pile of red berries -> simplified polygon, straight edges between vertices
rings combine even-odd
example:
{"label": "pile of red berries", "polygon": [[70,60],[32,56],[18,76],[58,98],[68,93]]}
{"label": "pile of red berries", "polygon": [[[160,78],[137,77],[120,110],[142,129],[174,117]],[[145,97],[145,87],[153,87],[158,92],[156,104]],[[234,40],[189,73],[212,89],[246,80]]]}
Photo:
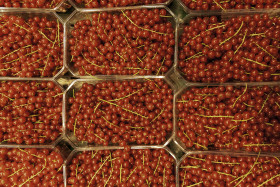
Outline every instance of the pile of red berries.
{"label": "pile of red berries", "polygon": [[280,8],[280,0],[182,0],[182,1],[189,9],[194,10],[217,10],[236,9],[254,9],[273,8]]}
{"label": "pile of red berries", "polygon": [[69,40],[70,51],[72,56],[70,66],[82,76],[90,76],[98,74],[105,75],[161,75],[167,72],[173,64],[174,50],[175,41],[174,34],[174,29],[170,20],[174,18],[164,9],[138,9],[111,13],[105,12],[95,13],[91,15],[91,19],[76,21]]}
{"label": "pile of red berries", "polygon": [[55,8],[58,4],[62,2],[62,0],[0,0],[0,7],[6,7],[23,8]]}
{"label": "pile of red berries", "polygon": [[20,81],[1,81],[0,85],[0,143],[32,144],[40,144],[49,143],[56,140],[60,135],[62,131],[62,90],[53,82],[44,81],[40,82],[32,81],[28,82]]}
{"label": "pile of red berries", "polygon": [[62,166],[63,162],[63,159],[60,154],[53,150],[47,149],[20,149],[15,148],[11,149],[1,148],[0,151],[0,186],[20,186],[18,187],[27,186],[53,186],[62,187],[64,186],[63,177],[63,170]]}
{"label": "pile of red berries", "polygon": [[108,150],[102,151],[86,151],[79,154],[73,158],[67,167],[69,172],[68,171],[67,185],[93,186],[96,187],[111,186],[109,187],[118,186],[126,187],[133,186],[157,186],[176,187],[175,169],[175,160],[166,150],[160,149],[148,150],[150,149],[131,150],[118,150],[112,151]]}
{"label": "pile of red berries", "polygon": [[176,105],[179,112],[177,121],[178,125],[178,130],[177,134],[179,138],[186,147],[205,150],[212,149],[230,149],[251,151],[256,152],[262,151],[269,152],[280,152],[280,86],[271,87],[267,86],[257,87],[256,86],[250,87],[246,86],[239,87],[228,86],[210,87],[193,87],[183,93],[177,101]]}
{"label": "pile of red berries", "polygon": [[0,76],[19,77],[53,77],[60,71],[63,65],[63,25],[57,20],[49,20],[45,17],[41,18],[37,16],[25,19],[21,16],[9,15],[3,14],[0,18]]}
{"label": "pile of red berries", "polygon": [[189,24],[184,26],[179,45],[179,60],[178,65],[184,76],[188,81],[197,82],[204,82],[249,81],[280,81],[280,65],[279,40],[280,34],[279,30],[280,24],[280,17],[271,17],[266,14],[256,14],[254,15],[240,16],[231,18],[225,21],[219,21],[220,18],[215,16],[209,17],[200,17],[190,20]]}
{"label": "pile of red berries", "polygon": [[[81,88],[68,99],[69,104],[67,114],[68,120],[66,126],[69,131],[76,137],[78,141],[85,141],[91,143],[107,145],[110,143],[124,145],[128,143],[147,144],[160,144],[167,140],[173,128],[173,90],[161,79],[147,80],[142,82],[138,82],[134,80],[114,81],[106,81],[95,84],[84,83]],[[69,93],[73,92],[70,89]]]}
{"label": "pile of red berries", "polygon": [[167,2],[169,0],[75,0],[76,3],[82,5],[86,8],[92,8],[109,7],[115,7],[132,6],[140,5],[155,4],[162,4]]}
{"label": "pile of red berries", "polygon": [[213,155],[209,154],[205,155],[200,154],[198,155],[190,155],[185,158],[180,165],[179,172],[179,181],[181,187],[186,186],[197,186],[201,187],[204,186],[208,187],[231,186],[244,186],[248,187],[257,186],[265,186],[269,187],[274,186],[279,186],[280,182],[280,162],[279,158],[275,157],[254,156],[250,157],[235,157],[227,155]]}

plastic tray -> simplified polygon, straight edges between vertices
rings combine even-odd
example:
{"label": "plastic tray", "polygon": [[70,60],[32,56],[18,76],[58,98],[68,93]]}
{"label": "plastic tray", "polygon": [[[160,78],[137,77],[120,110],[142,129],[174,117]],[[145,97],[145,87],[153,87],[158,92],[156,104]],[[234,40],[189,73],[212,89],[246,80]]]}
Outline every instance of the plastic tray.
{"label": "plastic tray", "polygon": [[[97,148],[78,148],[71,152],[71,153],[67,159],[65,163],[66,167],[65,174],[66,178],[69,176],[67,174],[68,172],[67,167],[70,163],[73,157],[74,157],[80,153],[81,152],[86,151],[90,151],[107,150],[114,150],[123,149],[123,147],[119,147],[117,146],[113,148],[107,148],[103,147]],[[174,166],[174,172],[176,179],[176,186],[178,186],[177,175],[177,171],[176,167],[178,164],[178,159],[168,147],[154,146],[132,146],[131,149],[165,149],[174,159],[174,163],[173,168]],[[66,186],[67,184],[67,179],[66,179],[65,184]]]}
{"label": "plastic tray", "polygon": [[[78,79],[72,82],[71,84],[65,92],[64,96],[64,100],[65,102],[63,108],[64,113],[63,118],[63,128],[65,128],[66,136],[72,142],[75,147],[84,147],[82,148],[89,147],[99,148],[101,147],[106,147],[104,146],[95,144],[89,144],[86,142],[77,141],[75,136],[72,134],[74,133],[67,130],[66,126],[68,115],[68,98],[72,96],[73,94],[73,89],[78,90],[82,85],[84,83],[94,84],[106,81],[119,81],[130,80],[134,80],[138,82],[144,82],[144,78],[134,78],[130,77],[124,78],[116,77],[114,78],[108,78],[96,80],[88,79]],[[178,89],[172,82],[172,80],[162,77],[156,77],[157,79],[161,79],[165,81],[170,86],[173,91],[173,94],[175,94],[177,89]],[[170,142],[174,135],[174,125],[175,121],[173,117],[173,129],[171,133],[167,135],[167,139],[166,141],[162,143],[162,145],[166,145]],[[114,147],[118,145],[108,143],[110,144],[107,147]],[[129,145],[131,146],[140,146],[136,144],[135,144]],[[149,79],[155,79],[155,77],[149,77]],[[173,109],[173,115],[174,113],[174,107]],[[158,145],[153,145],[156,146],[160,146]],[[151,145],[149,146],[154,146],[152,145]]]}
{"label": "plastic tray", "polygon": [[177,163],[176,169],[177,175],[177,186],[179,187],[180,183],[179,175],[180,169],[180,167],[182,163],[188,156],[201,154],[204,155],[218,155],[229,156],[234,158],[243,157],[272,157],[279,157],[280,155],[278,154],[269,154],[259,153],[261,154],[255,153],[250,154],[248,153],[244,153],[236,152],[218,151],[189,151],[191,152],[186,152],[184,156],[180,158],[178,162]]}
{"label": "plastic tray", "polygon": [[[70,38],[72,29],[73,30],[74,25],[77,21],[87,19],[91,19],[90,16],[92,13],[101,12],[119,13],[123,10],[144,9],[164,9],[173,17],[167,19],[172,23],[174,30],[175,39],[174,54],[174,62],[172,66],[173,68],[177,59],[177,48],[176,46],[178,42],[177,41],[177,27],[178,23],[177,18],[169,8],[165,6],[161,5],[156,5],[158,6],[144,6],[124,7],[109,8],[95,9],[85,9],[77,11],[74,11],[68,18],[65,23],[65,35],[66,39],[65,46],[64,52],[65,50],[65,60],[66,64],[65,65],[66,67],[73,76],[77,78],[92,78],[94,77],[92,76],[82,76],[74,69],[73,64],[74,63],[70,63],[70,61],[71,57],[68,42],[68,38]],[[100,78],[105,77],[113,77],[117,75],[102,75],[98,74],[94,76]],[[172,68],[170,68],[170,69],[166,74],[170,72]],[[147,76],[154,76],[152,75],[144,75]],[[126,76],[126,75],[118,75],[121,76]],[[131,76],[135,77],[132,75],[128,75],[127,76]]]}
{"label": "plastic tray", "polygon": [[[179,23],[178,28],[178,32],[177,36],[178,36],[177,42],[178,40],[177,47],[178,45],[177,54],[177,59],[175,65],[175,70],[178,74],[177,75],[177,79],[176,81],[182,82],[181,78],[185,79],[183,73],[180,69],[179,65],[179,58],[178,58],[180,51],[179,42],[182,35],[183,31],[185,25],[188,25],[191,20],[196,18],[199,17],[203,18],[204,17],[217,16],[219,21],[222,21],[227,20],[234,17],[250,15],[261,14],[267,14],[270,16],[279,16],[280,14],[280,10],[278,9],[267,9],[269,10],[262,9],[256,10],[228,10],[227,12],[215,11],[198,12],[192,13],[186,16],[181,23]],[[186,80],[186,82],[192,82],[187,80]],[[233,82],[239,82],[237,81],[230,81]]]}
{"label": "plastic tray", "polygon": [[[65,129],[62,122],[61,126],[62,126],[62,133],[55,141],[47,143],[41,144],[36,144],[28,145],[24,144],[6,143],[2,143],[1,142],[0,147],[3,146],[12,147],[19,146],[23,148],[33,148],[40,147],[45,148],[58,144],[65,135]],[[17,78],[6,78],[0,77],[0,81],[5,81],[22,82],[31,81],[38,82],[42,82],[51,81],[55,83],[58,87],[60,87],[62,93],[64,93],[64,89],[56,80],[49,78],[50,79],[44,78],[38,79],[22,78],[21,79]],[[63,121],[63,110],[61,116],[62,117],[62,121]],[[62,102],[64,103],[64,98],[62,98]],[[62,107],[63,109],[63,104]]]}
{"label": "plastic tray", "polygon": [[62,12],[66,12],[71,6],[71,4],[66,0],[62,0],[56,7],[52,8],[23,8],[7,7],[0,7],[1,10],[0,11],[3,10],[7,10],[11,11],[15,10],[28,11],[26,12],[31,11],[51,11]]}
{"label": "plastic tray", "polygon": [[[49,20],[54,20],[54,21],[58,20],[63,26],[64,24],[64,22],[56,12],[48,10],[42,9],[37,9],[35,10],[31,9],[23,10],[25,9],[6,8],[0,8],[0,16],[5,15],[12,15],[19,16],[25,19],[31,18],[37,16],[41,18],[45,17]],[[63,55],[64,56],[63,63],[64,64],[61,68],[61,69],[55,76],[51,77],[42,77],[44,78],[38,77],[32,77],[29,79],[42,79],[47,78],[45,79],[52,78],[57,78],[57,77],[62,75],[66,72],[65,63],[65,51]],[[63,44],[64,46],[66,42],[65,37],[65,29],[64,27],[64,33]],[[3,78],[7,79],[11,78],[15,78],[13,77],[0,77]],[[25,78],[18,77],[14,77],[19,79],[23,79]]]}
{"label": "plastic tray", "polygon": [[[197,150],[194,148],[187,148],[177,135],[178,129],[178,111],[176,106],[177,101],[185,91],[190,89],[192,87],[202,87],[200,88],[207,87],[227,86],[232,86],[236,87],[245,86],[247,85],[248,87],[257,86],[279,86],[280,84],[279,82],[260,82],[262,83],[254,82],[245,82],[243,83],[225,83],[221,84],[217,83],[192,83],[186,83],[175,95],[174,103],[175,112],[174,116],[175,122],[174,141],[180,148],[186,152],[190,152],[195,151]],[[213,149],[209,149],[210,153],[211,151],[213,152],[217,151],[218,152],[232,152],[236,153],[237,152],[245,154],[255,154],[255,152],[248,152],[244,150],[237,150],[239,151],[233,150],[229,150],[221,149],[223,150]],[[199,150],[196,152],[208,152],[206,151],[199,151]],[[272,153],[268,152],[268,154],[274,154],[276,153]],[[266,152],[261,152],[264,153]]]}
{"label": "plastic tray", "polygon": [[242,10],[240,11],[246,10],[244,11],[259,10],[269,10],[267,11],[272,10],[277,10],[277,8],[267,9],[231,9],[221,10],[223,9],[217,10],[192,10],[187,7],[182,1],[183,0],[177,0],[177,2],[181,5],[185,12],[189,14],[194,13],[198,13],[213,12],[227,12],[234,11],[238,11]]}
{"label": "plastic tray", "polygon": [[[217,11],[208,11],[200,12],[202,11],[193,12],[189,14],[178,24],[178,28],[177,41],[178,41],[177,45],[178,49],[176,50],[177,52],[177,59],[175,62],[175,70],[177,74],[177,78],[176,83],[177,81],[181,82],[185,82],[181,79],[185,79],[183,73],[178,65],[179,64],[179,60],[178,55],[179,57],[180,49],[179,44],[180,38],[183,32],[184,26],[188,25],[191,20],[196,18],[199,17],[203,18],[204,17],[217,16],[219,21],[222,21],[227,20],[234,17],[250,15],[261,14],[267,14],[270,16],[279,16],[280,14],[280,9],[257,9],[255,10],[229,10],[225,12]],[[191,81],[186,80],[184,81],[190,83],[191,83]],[[238,81],[233,81],[236,82]]]}
{"label": "plastic tray", "polygon": [[23,149],[27,148],[38,149],[47,149],[54,150],[54,151],[59,153],[62,157],[64,161],[62,165],[63,177],[64,186],[66,187],[66,161],[68,157],[72,150],[71,147],[69,147],[67,143],[62,141],[62,142],[53,145],[45,146],[29,146],[13,145],[14,146],[8,145],[0,145],[0,148],[12,149],[14,148]]}
{"label": "plastic tray", "polygon": [[[80,4],[76,2],[74,1],[76,0],[68,0],[71,4],[76,10],[89,9],[95,9],[93,8],[86,8],[85,9],[84,4]],[[164,3],[152,4],[150,5],[166,5],[166,6],[170,4],[173,0],[168,0]],[[99,7],[101,8],[96,8],[99,9],[108,9],[105,7]],[[148,5],[136,5],[139,6],[150,6]],[[127,7],[129,7],[128,5]],[[116,6],[115,8],[117,8]]]}

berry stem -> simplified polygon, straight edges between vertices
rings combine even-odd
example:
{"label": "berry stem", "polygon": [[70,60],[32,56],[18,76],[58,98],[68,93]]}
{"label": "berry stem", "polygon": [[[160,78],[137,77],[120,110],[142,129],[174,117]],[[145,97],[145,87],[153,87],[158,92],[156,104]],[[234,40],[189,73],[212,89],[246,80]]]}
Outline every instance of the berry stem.
{"label": "berry stem", "polygon": [[0,60],[3,59],[8,56],[20,50],[21,49],[30,47],[33,45],[29,45],[22,47],[15,50],[7,54],[0,58]]}
{"label": "berry stem", "polygon": [[93,159],[96,155],[98,152],[97,150],[93,155],[93,150],[92,153],[91,159]]}
{"label": "berry stem", "polygon": [[105,140],[101,138],[101,137],[96,134],[94,134],[94,135],[104,142],[105,142]]}
{"label": "berry stem", "polygon": [[243,146],[247,147],[256,146],[260,147],[261,146],[277,146],[277,144],[248,144]]}
{"label": "berry stem", "polygon": [[194,142],[194,144],[198,146],[204,148],[202,149],[208,150],[208,148],[200,144]]}
{"label": "berry stem", "polygon": [[136,24],[127,16],[123,10],[121,11],[126,18],[134,25],[140,29],[155,33],[163,35],[167,35],[167,33],[163,33],[148,29],[146,29],[142,27],[141,27]]}
{"label": "berry stem", "polygon": [[51,97],[56,97],[64,94],[62,93],[60,93],[54,96]]}
{"label": "berry stem", "polygon": [[39,33],[50,42],[53,44],[57,41],[53,41],[48,38],[42,31],[38,30]]}
{"label": "berry stem", "polygon": [[220,7],[223,11],[227,11],[215,0],[213,0],[216,5]]}
{"label": "berry stem", "polygon": [[117,127],[118,128],[120,127],[116,125],[107,120],[104,116],[101,116],[101,118],[102,118],[108,123],[111,125]]}
{"label": "berry stem", "polygon": [[85,70],[84,66],[83,65],[82,68],[85,72],[86,74],[97,80],[101,80],[97,78],[96,77],[89,73]]}
{"label": "berry stem", "polygon": [[216,161],[212,161],[212,163],[219,164],[233,165],[239,165],[240,163],[224,162]]}
{"label": "berry stem", "polygon": [[256,187],[260,187],[264,185],[275,178],[280,176],[280,174],[279,174],[277,175],[276,175],[265,181],[261,184]]}
{"label": "berry stem", "polygon": [[137,165],[129,175],[126,180],[127,182],[128,180],[133,173],[134,173],[137,168]]}
{"label": "berry stem", "polygon": [[203,127],[210,129],[211,130],[217,130],[217,128],[206,126]]}
{"label": "berry stem", "polygon": [[26,30],[27,32],[31,32],[29,30],[24,27],[19,25],[15,23],[14,24],[14,25],[21,28],[22,29]]}
{"label": "berry stem", "polygon": [[256,160],[253,165],[247,173],[240,178],[242,178],[234,187],[238,186],[252,171],[255,166],[256,165],[260,155],[260,151]]}
{"label": "berry stem", "polygon": [[280,104],[279,106],[278,102],[275,102],[276,104],[279,108],[280,110]]}
{"label": "berry stem", "polygon": [[203,56],[203,53],[201,52],[199,52],[190,57],[184,60],[186,61],[190,60],[190,59],[198,57]]}
{"label": "berry stem", "polygon": [[79,164],[77,162],[76,166],[76,170],[75,168],[76,174],[76,176],[77,178]]}
{"label": "berry stem", "polygon": [[[205,32],[217,29],[225,26],[226,25],[218,25],[220,26],[213,27],[209,29],[205,30]],[[190,39],[194,39],[200,36],[200,34],[197,35]],[[188,41],[185,46],[186,46],[190,43]]]}
{"label": "berry stem", "polygon": [[155,175],[156,172],[159,165],[160,161],[162,155],[160,155],[158,159],[157,165],[154,171],[153,175]]}
{"label": "berry stem", "polygon": [[183,130],[183,134],[187,137],[190,142],[191,140],[187,134],[187,132],[186,134]]}
{"label": "berry stem", "polygon": [[10,177],[14,175],[20,171],[26,169],[26,167],[24,167],[20,169],[9,175],[8,177]]}
{"label": "berry stem", "polygon": [[243,26],[244,23],[243,20],[239,28],[234,34],[235,35],[233,35],[225,40],[218,45],[221,45],[225,43],[238,34]]}
{"label": "berry stem", "polygon": [[186,169],[184,174],[183,181],[183,185],[182,183],[183,187],[185,184],[186,174],[187,170]]}
{"label": "berry stem", "polygon": [[244,42],[247,34],[247,30],[246,30],[241,43],[238,47],[234,52],[235,55],[239,49],[240,49]]}
{"label": "berry stem", "polygon": [[187,187],[191,187],[196,186],[204,182],[202,181],[199,182],[191,185],[185,186]]}
{"label": "berry stem", "polygon": [[242,57],[244,59],[250,62],[253,62],[259,65],[267,67],[271,67],[269,65],[263,64],[261,63],[248,58]]}
{"label": "berry stem", "polygon": [[234,178],[238,178],[235,176],[230,174],[217,171],[218,174],[220,174],[233,177]]}
{"label": "berry stem", "polygon": [[45,159],[45,164],[41,170],[37,173],[34,175],[33,175],[30,177],[25,181],[21,184],[18,186],[21,187],[26,183],[30,181],[32,179],[38,175],[46,168],[47,164],[47,160],[45,158],[44,161]]}
{"label": "berry stem", "polygon": [[149,118],[138,113],[125,108],[121,106],[116,104],[109,101],[103,100],[104,99],[99,99],[99,100],[107,103],[121,108],[126,111],[130,112],[143,118],[147,119]]}
{"label": "berry stem", "polygon": [[91,179],[87,187],[89,187],[91,185],[92,181],[97,174],[102,168],[105,164],[108,159],[109,159],[110,155],[109,155],[98,169],[95,173],[93,177]]}
{"label": "berry stem", "polygon": [[[104,183],[104,187],[106,187],[107,184],[110,180],[114,171],[114,166],[115,165],[111,166],[113,168],[111,173],[110,174],[110,175],[105,184]],[[110,154],[111,154],[111,153],[110,152]]]}
{"label": "berry stem", "polygon": [[257,48],[258,47],[264,51],[266,53],[274,59],[277,59],[275,57],[262,47],[255,42],[254,43],[256,46],[257,44]]}
{"label": "berry stem", "polygon": [[244,102],[243,103],[244,105],[248,107],[255,107]]}
{"label": "berry stem", "polygon": [[120,184],[122,181],[122,172],[121,174],[122,170],[122,165],[121,163],[120,172]]}
{"label": "berry stem", "polygon": [[2,93],[0,93],[2,95],[12,101],[15,100],[11,98]]}
{"label": "berry stem", "polygon": [[165,62],[165,57],[164,57],[160,67],[158,70],[156,75],[158,75],[162,67],[164,62]]}
{"label": "berry stem", "polygon": [[233,107],[234,107],[238,100],[246,93],[248,87],[247,83],[243,92],[235,101],[232,106]]}
{"label": "berry stem", "polygon": [[239,122],[248,121],[254,119],[254,117],[252,117],[248,119],[236,120],[230,120],[232,121]]}
{"label": "berry stem", "polygon": [[203,159],[191,156],[186,156],[193,159],[202,160],[200,161],[205,161],[207,160]]}
{"label": "berry stem", "polygon": [[270,96],[271,92],[267,95],[267,97],[264,102],[259,112],[257,113],[260,114],[261,113],[266,103]]}
{"label": "berry stem", "polygon": [[193,114],[201,117],[214,118],[234,118],[234,116],[208,116],[200,114]]}
{"label": "berry stem", "polygon": [[160,112],[150,123],[152,123],[154,121],[164,112],[165,108],[163,108]]}
{"label": "berry stem", "polygon": [[84,59],[89,63],[100,68],[104,68],[106,66],[100,66],[91,62],[90,60],[85,57],[83,53],[81,53]]}
{"label": "berry stem", "polygon": [[138,93],[144,89],[144,86],[143,88],[136,91],[121,98],[118,98],[111,100],[108,101],[118,101],[129,97],[133,95]]}

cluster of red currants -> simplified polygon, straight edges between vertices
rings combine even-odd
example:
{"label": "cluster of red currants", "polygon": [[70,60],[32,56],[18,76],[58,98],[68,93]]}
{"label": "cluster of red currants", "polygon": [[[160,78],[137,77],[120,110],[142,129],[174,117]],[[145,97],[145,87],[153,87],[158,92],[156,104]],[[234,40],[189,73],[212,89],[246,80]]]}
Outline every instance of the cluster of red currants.
{"label": "cluster of red currants", "polygon": [[209,187],[232,186],[240,186],[244,187],[263,186],[271,187],[273,186],[278,187],[280,183],[280,162],[279,158],[275,157],[261,156],[252,156],[248,157],[242,156],[238,157],[226,155],[218,155],[208,154],[206,155],[200,154],[198,155],[190,155],[185,158],[180,165],[179,172],[179,181],[181,187],[186,186]]}
{"label": "cluster of red currants", "polygon": [[2,81],[0,84],[0,139],[1,143],[32,144],[43,144],[55,141],[60,135],[62,131],[62,91],[54,82],[42,81],[41,82],[35,81],[26,82],[22,81]]}
{"label": "cluster of red currants", "polygon": [[156,149],[152,150],[146,149],[130,150],[129,147],[124,150],[116,150],[112,151],[108,150],[96,151],[85,151],[75,156],[70,162],[68,169],[68,175],[67,184],[69,185],[102,187],[105,186],[111,187],[118,186],[122,187],[139,186],[147,187],[150,186],[155,186],[176,187],[175,169],[175,160],[165,149]]}
{"label": "cluster of red currants", "polygon": [[224,21],[219,21],[220,17],[213,16],[211,17],[198,17],[189,21],[189,24],[183,27],[183,33],[181,36],[179,44],[179,60],[178,65],[184,76],[188,81],[197,82],[216,82],[239,81],[245,82],[250,81],[280,81],[280,65],[279,40],[280,34],[279,29],[280,25],[280,21],[279,17],[271,17],[266,14],[256,14],[251,16],[250,15],[234,17]]}
{"label": "cluster of red currants", "polygon": [[194,10],[217,10],[236,9],[253,9],[280,8],[280,0],[182,0],[182,1],[189,9]]}
{"label": "cluster of red currants", "polygon": [[110,81],[100,82],[95,85],[84,83],[81,88],[68,99],[69,104],[67,114],[68,118],[66,126],[68,130],[74,134],[78,141],[85,141],[91,143],[106,145],[111,144],[118,144],[122,146],[128,143],[147,144],[160,144],[167,140],[170,135],[173,128],[173,91],[163,80],[159,79],[147,80],[143,82],[137,82],[134,80],[115,81],[115,82]]}
{"label": "cluster of red currants", "polygon": [[63,63],[63,25],[57,20],[49,20],[45,17],[41,18],[37,16],[25,19],[21,16],[9,15],[5,14],[0,17],[0,76],[19,77],[53,77],[62,69]]}
{"label": "cluster of red currants", "polygon": [[63,159],[61,155],[54,150],[46,149],[30,149],[12,148],[14,149],[0,148],[0,186],[20,186],[18,187],[27,186],[35,186],[42,187],[53,186],[62,187],[64,186],[63,175]]}
{"label": "cluster of red currants", "polygon": [[239,87],[228,86],[210,87],[193,87],[183,93],[177,101],[176,105],[179,112],[177,122],[178,126],[178,130],[177,134],[182,143],[188,148],[203,149],[203,150],[214,149],[226,149],[243,150],[257,152],[261,151],[270,152],[279,152],[280,148],[280,86],[271,87],[267,86],[257,87],[256,86],[250,87],[246,86]]}
{"label": "cluster of red currants", "polygon": [[96,13],[92,14],[91,19],[77,21],[74,26],[69,41],[70,50],[72,57],[70,62],[79,75],[84,76],[92,76],[97,74],[106,75],[161,75],[167,72],[173,64],[174,50],[175,41],[174,34],[174,29],[170,20],[174,18],[164,9],[138,9],[111,13],[105,12]]}
{"label": "cluster of red currants", "polygon": [[92,8],[109,7],[115,7],[132,6],[140,5],[157,4],[162,4],[167,2],[169,0],[75,0],[76,3],[81,4],[86,8]]}
{"label": "cluster of red currants", "polygon": [[58,4],[62,2],[62,0],[0,0],[0,7],[6,7],[23,8],[55,8]]}

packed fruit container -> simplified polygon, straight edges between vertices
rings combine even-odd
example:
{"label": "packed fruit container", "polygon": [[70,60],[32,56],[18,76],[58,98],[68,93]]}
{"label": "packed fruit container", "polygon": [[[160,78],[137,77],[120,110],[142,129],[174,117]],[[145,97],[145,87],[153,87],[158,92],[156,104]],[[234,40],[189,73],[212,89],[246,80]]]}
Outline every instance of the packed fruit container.
{"label": "packed fruit container", "polygon": [[262,155],[258,154],[257,156],[247,155],[243,155],[236,153],[214,153],[190,152],[180,159],[178,166],[177,164],[178,174],[178,182],[180,187],[187,186],[221,186],[219,185],[228,186],[279,186],[280,182],[280,166],[279,157],[268,155]]}
{"label": "packed fruit container", "polygon": [[174,0],[102,0],[104,1],[96,0],[69,0],[69,1],[75,8],[79,10],[82,9],[90,9],[97,8],[101,9],[104,8],[123,7],[130,7],[144,5],[168,5]]}
{"label": "packed fruit container", "polygon": [[81,79],[73,82],[66,91],[65,98],[65,120],[66,134],[70,140],[72,140],[74,144],[82,146],[111,146],[118,145],[122,146],[127,145],[167,145],[173,135],[174,126],[173,125],[173,97],[176,90],[166,79],[161,78],[141,79],[121,79],[93,80]]}
{"label": "packed fruit container", "polygon": [[66,169],[67,185],[74,185],[76,184],[84,186],[152,186],[157,185],[175,187],[176,185],[176,167],[177,159],[173,153],[167,148],[151,147],[147,148],[141,147],[126,147],[123,149],[118,149],[120,148],[103,150],[97,149],[78,149],[71,153],[66,163],[67,167]]}
{"label": "packed fruit container", "polygon": [[269,12],[261,10],[247,12],[242,10],[230,13],[218,13],[220,12],[208,13],[190,14],[185,17],[183,23],[179,25],[178,59],[177,66],[178,70],[185,79],[190,82],[202,82],[204,83],[217,82],[221,83],[226,82],[257,82],[280,81],[280,67],[279,63],[280,58],[279,51],[279,26],[280,22],[279,15],[279,10]]}
{"label": "packed fruit container", "polygon": [[138,7],[131,8],[114,9],[104,10],[100,9],[87,11],[85,10],[76,12],[69,17],[66,24],[67,49],[66,60],[66,65],[69,70],[75,77],[82,78],[91,78],[95,76],[124,75],[142,76],[149,75],[159,76],[168,73],[175,63],[175,51],[177,23],[177,19],[171,11],[166,6],[142,7]]}
{"label": "packed fruit container", "polygon": [[178,0],[178,1],[185,11],[191,13],[195,12],[216,11],[223,11],[225,12],[233,10],[244,10],[265,9],[275,9],[280,8],[280,1],[278,0]]}
{"label": "packed fruit container", "polygon": [[0,8],[3,9],[10,10],[14,9],[18,9],[25,10],[26,11],[38,9],[36,10],[51,10],[59,12],[65,12],[71,7],[70,3],[66,0],[39,0],[35,1],[25,0],[1,0],[0,3]]}
{"label": "packed fruit container", "polygon": [[46,11],[42,10],[38,11],[32,11],[26,12],[19,9],[6,9],[1,11],[0,15],[1,33],[0,37],[1,47],[0,52],[1,56],[0,61],[0,77],[23,77],[50,78],[55,77],[64,71],[64,37],[63,20],[54,12]]}
{"label": "packed fruit container", "polygon": [[179,91],[175,97],[176,113],[176,140],[184,149],[193,150],[227,150],[253,152],[272,152],[279,153],[280,146],[279,125],[279,94],[280,90],[279,83],[273,83],[269,84],[261,83],[254,84],[241,83],[237,84],[222,84],[218,85],[196,84],[192,84]]}
{"label": "packed fruit container", "polygon": [[280,63],[279,43],[280,13],[278,1],[233,0],[146,0],[142,1],[128,0],[62,0],[18,1],[0,0],[0,186],[89,186],[105,186],[142,187],[159,186],[166,187],[227,186],[255,186],[280,187]]}

